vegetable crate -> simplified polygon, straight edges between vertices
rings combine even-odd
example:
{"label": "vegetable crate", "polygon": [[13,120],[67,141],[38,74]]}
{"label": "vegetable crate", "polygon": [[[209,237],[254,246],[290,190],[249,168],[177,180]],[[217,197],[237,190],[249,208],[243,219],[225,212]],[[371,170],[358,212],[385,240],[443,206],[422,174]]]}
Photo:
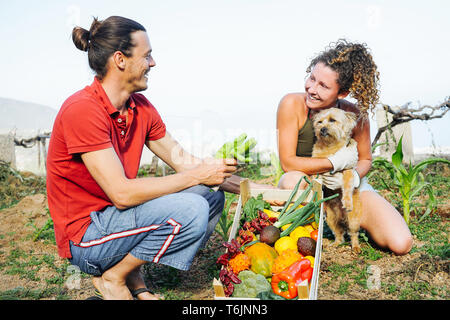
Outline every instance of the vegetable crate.
{"label": "vegetable crate", "polygon": [[[269,203],[274,210],[281,209],[289,199],[293,190],[269,189],[257,189],[251,190],[249,184],[248,179],[243,179],[240,184],[240,195],[236,209],[232,226],[231,227],[228,241],[230,242],[235,239],[240,225],[240,221],[244,206],[249,198],[262,194],[263,200]],[[310,282],[305,280],[297,285],[298,295],[296,299],[301,300],[317,300],[317,295],[322,247],[323,221],[324,220],[323,203],[321,203],[318,225],[317,229],[318,233],[317,237],[314,261],[313,272]],[[257,298],[226,297],[223,284],[219,279],[213,278],[214,300],[259,300]],[[316,201],[323,199],[322,186],[317,180],[311,180],[313,192],[311,191],[303,202],[305,204],[313,201],[313,194],[316,193]],[[297,194],[291,199],[290,203],[294,203],[302,194],[306,190],[298,190]]]}

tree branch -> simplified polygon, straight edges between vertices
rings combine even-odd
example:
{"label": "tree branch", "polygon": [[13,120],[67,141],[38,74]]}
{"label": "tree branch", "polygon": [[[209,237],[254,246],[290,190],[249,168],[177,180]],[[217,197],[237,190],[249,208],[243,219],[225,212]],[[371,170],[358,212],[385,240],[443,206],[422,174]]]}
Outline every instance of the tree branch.
{"label": "tree branch", "polygon": [[[394,127],[394,126],[414,120],[420,120],[425,121],[444,117],[444,116],[450,109],[450,96],[446,98],[446,101],[436,106],[425,105],[417,108],[410,108],[411,102],[409,102],[402,106],[399,110],[395,111],[388,105],[382,105],[382,108],[388,113],[392,114],[392,121],[386,125],[378,129],[377,133],[372,143],[372,147],[374,147],[383,133],[387,130]],[[426,113],[421,113],[426,109],[431,109]]]}

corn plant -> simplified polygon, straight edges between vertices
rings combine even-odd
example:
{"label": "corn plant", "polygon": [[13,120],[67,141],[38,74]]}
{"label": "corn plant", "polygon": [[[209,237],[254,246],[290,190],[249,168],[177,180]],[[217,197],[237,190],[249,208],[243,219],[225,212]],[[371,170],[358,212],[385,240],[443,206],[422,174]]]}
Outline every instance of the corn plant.
{"label": "corn plant", "polygon": [[432,190],[430,184],[426,182],[421,171],[428,165],[440,162],[450,164],[449,160],[441,158],[429,158],[413,166],[411,163],[406,167],[403,163],[402,140],[402,136],[392,156],[391,162],[381,157],[374,159],[373,166],[376,167],[385,168],[388,172],[396,187],[397,187],[402,199],[403,205],[403,216],[407,224],[409,225],[410,219],[410,211],[413,198],[419,194],[422,189],[427,188],[429,195],[432,195]]}
{"label": "corn plant", "polygon": [[274,185],[277,186],[280,179],[284,172],[281,166],[281,163],[276,153],[272,152],[270,155],[271,159],[271,166],[272,166],[275,177],[274,181]]}

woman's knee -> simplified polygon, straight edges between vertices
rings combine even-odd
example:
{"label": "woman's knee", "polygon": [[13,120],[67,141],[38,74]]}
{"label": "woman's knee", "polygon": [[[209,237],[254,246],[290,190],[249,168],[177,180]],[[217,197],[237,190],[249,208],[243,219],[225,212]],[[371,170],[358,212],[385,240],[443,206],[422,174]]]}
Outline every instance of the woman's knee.
{"label": "woman's knee", "polygon": [[390,249],[394,254],[399,255],[404,255],[408,253],[409,253],[412,248],[413,244],[413,239],[411,234],[407,235],[405,235],[401,237],[397,237],[394,239],[390,241],[389,246]]}
{"label": "woman's knee", "polygon": [[[280,179],[278,184],[278,188],[283,189],[293,189],[301,178],[306,175],[305,173],[298,171],[290,171],[285,173],[284,173]],[[300,189],[304,189],[306,185],[304,181],[300,184]]]}
{"label": "woman's knee", "polygon": [[406,254],[412,249],[413,243],[413,239],[407,224],[399,212],[389,202],[376,192],[366,191],[368,192],[361,192],[361,198],[363,206],[363,215],[361,221],[361,226],[369,232],[376,243],[383,247],[387,248],[397,255],[402,255]]}

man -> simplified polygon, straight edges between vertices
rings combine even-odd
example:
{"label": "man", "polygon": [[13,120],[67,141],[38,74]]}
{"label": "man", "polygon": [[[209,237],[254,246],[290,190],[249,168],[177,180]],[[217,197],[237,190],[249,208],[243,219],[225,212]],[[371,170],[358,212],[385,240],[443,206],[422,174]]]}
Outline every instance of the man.
{"label": "man", "polygon": [[[143,95],[135,93],[147,89],[148,73],[155,63],[151,55],[152,50],[145,28],[137,22],[121,17],[114,16],[102,21],[94,19],[89,31],[79,27],[74,28],[72,35],[75,47],[88,52],[89,66],[97,73],[92,84],[74,94],[65,101],[56,117],[49,146],[47,168],[47,187],[49,207],[54,224],[58,253],[80,267],[81,271],[94,275],[93,284],[105,299],[157,299],[158,297],[147,290],[139,270],[142,265],[150,261],[162,263],[183,270],[189,269],[196,251],[205,243],[213,231],[223,209],[224,196],[222,191],[213,192],[208,186],[219,185],[236,170],[236,160],[199,159],[187,153],[168,133],[162,120],[155,108]],[[144,145],[175,170],[176,174],[163,177],[136,178]]]}

